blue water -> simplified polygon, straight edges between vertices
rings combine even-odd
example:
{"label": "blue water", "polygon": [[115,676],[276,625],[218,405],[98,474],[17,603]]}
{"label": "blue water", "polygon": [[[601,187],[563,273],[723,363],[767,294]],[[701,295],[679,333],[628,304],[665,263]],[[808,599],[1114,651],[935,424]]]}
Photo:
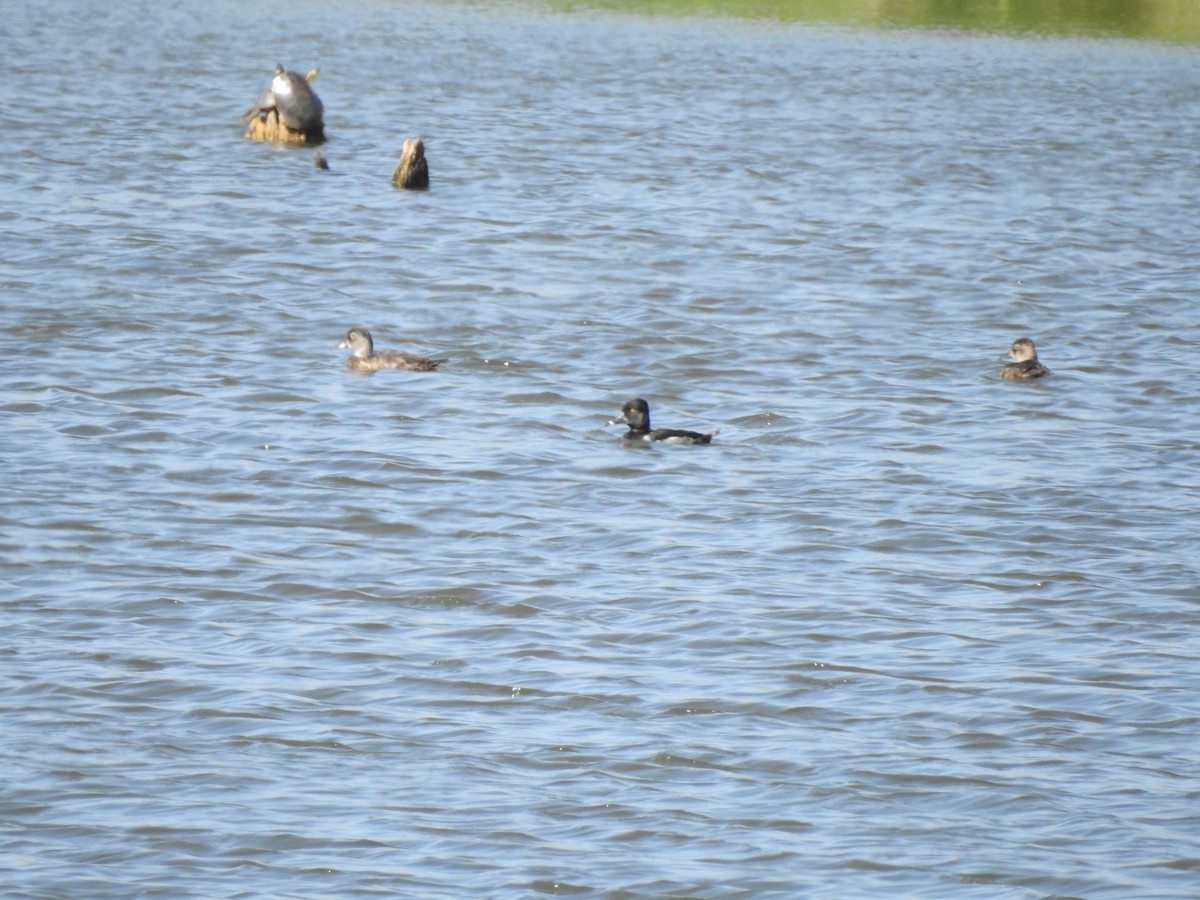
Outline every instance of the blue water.
{"label": "blue water", "polygon": [[[0,461],[0,685],[0,877],[11,897],[529,897],[1195,897],[1200,870],[1200,604],[1196,299],[1198,50],[1133,42],[841,29],[500,7],[381,3],[204,4],[15,3],[6,11],[8,164],[0,183]],[[237,121],[279,61],[302,72],[319,65],[330,171],[315,170],[309,150],[245,142]],[[451,359],[439,373],[349,373],[335,344],[352,324],[369,326],[378,344]],[[721,431],[710,447],[628,447],[608,422],[631,396],[648,398],[656,425]],[[1027,333],[1054,375],[1034,384],[996,378],[1007,345]],[[413,194],[389,186],[403,139],[425,140],[433,189]]]}

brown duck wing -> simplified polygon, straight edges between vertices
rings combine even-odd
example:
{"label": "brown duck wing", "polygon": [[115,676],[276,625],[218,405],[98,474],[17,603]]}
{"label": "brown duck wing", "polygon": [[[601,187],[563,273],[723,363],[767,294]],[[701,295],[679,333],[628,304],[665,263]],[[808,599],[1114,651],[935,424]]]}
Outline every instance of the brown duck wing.
{"label": "brown duck wing", "polygon": [[419,355],[402,351],[390,350],[381,352],[375,355],[389,367],[417,371],[432,371],[447,361],[443,359],[432,359],[423,357]]}

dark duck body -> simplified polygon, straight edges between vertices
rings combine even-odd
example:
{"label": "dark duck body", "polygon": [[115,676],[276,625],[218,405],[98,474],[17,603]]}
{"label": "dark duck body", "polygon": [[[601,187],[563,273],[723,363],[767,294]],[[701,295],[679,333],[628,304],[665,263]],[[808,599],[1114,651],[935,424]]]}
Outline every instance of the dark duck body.
{"label": "dark duck body", "polygon": [[620,417],[610,420],[609,425],[621,423],[628,426],[628,431],[622,436],[623,440],[636,441],[659,442],[673,444],[709,444],[717,431],[705,433],[679,429],[661,428],[655,429],[651,427],[649,408],[646,400],[638,398],[626,402],[622,408]]}

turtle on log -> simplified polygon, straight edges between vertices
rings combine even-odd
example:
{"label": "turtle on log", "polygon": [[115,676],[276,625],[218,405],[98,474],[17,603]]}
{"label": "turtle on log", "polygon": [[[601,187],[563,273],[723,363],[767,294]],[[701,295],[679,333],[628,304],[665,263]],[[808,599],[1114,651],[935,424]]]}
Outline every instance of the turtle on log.
{"label": "turtle on log", "polygon": [[317,145],[324,143],[323,104],[310,85],[320,70],[315,68],[305,76],[284,69],[281,64],[277,64],[270,85],[259,94],[254,104],[242,115],[242,121],[249,126],[245,137],[256,140]]}

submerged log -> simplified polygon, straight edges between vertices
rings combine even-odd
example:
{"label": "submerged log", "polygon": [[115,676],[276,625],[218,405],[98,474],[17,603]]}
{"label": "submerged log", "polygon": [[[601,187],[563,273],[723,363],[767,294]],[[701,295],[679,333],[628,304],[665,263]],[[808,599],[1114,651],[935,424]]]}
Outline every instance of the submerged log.
{"label": "submerged log", "polygon": [[429,183],[428,165],[425,158],[423,141],[419,138],[411,138],[404,141],[402,152],[399,163],[392,176],[392,183],[395,187],[412,190],[428,189]]}
{"label": "submerged log", "polygon": [[286,125],[280,118],[277,110],[269,109],[258,114],[249,120],[245,138],[253,140],[313,146],[317,146],[325,142],[323,123],[306,131],[295,130]]}

